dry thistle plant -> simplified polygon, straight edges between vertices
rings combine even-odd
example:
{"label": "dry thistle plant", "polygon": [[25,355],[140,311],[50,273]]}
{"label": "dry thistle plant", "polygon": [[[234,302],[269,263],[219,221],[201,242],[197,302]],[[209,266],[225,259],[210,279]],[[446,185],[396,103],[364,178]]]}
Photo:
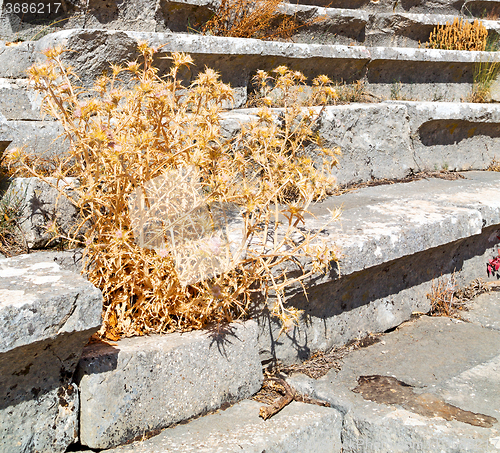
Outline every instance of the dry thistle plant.
{"label": "dry thistle plant", "polygon": [[293,71],[285,66],[280,66],[270,72],[259,70],[253,79],[255,90],[246,104],[251,107],[284,107],[286,110],[292,108],[295,115],[299,115],[298,108],[309,106],[322,106],[335,104],[338,97],[337,91],[332,81],[325,75],[320,75],[313,79],[311,87],[306,84],[307,78],[300,71]]}
{"label": "dry thistle plant", "polygon": [[471,23],[462,19],[455,18],[452,24],[448,22],[444,25],[438,25],[431,33],[429,37],[429,42],[425,44],[427,48],[435,49],[454,50],[484,51],[486,48],[488,33],[487,29],[476,19]]}
{"label": "dry thistle plant", "polygon": [[307,79],[300,71],[293,71],[284,66],[280,66],[269,73],[265,71],[258,71],[253,80],[255,89],[247,102],[247,107],[263,106],[276,108],[287,106],[287,108],[294,107],[307,107],[348,104],[354,102],[372,102],[374,98],[366,89],[365,83],[362,79],[349,84],[338,82],[333,82],[327,75],[321,75],[314,78],[311,84],[307,84]]}
{"label": "dry thistle plant", "polygon": [[489,166],[488,165],[487,171],[493,171],[500,172],[500,160],[498,160],[495,156],[492,161]]}
{"label": "dry thistle plant", "polygon": [[248,38],[255,38],[267,40],[290,39],[295,32],[300,28],[305,26],[309,26],[322,21],[323,17],[316,18],[305,22],[301,21],[295,16],[288,16],[280,13],[280,6],[284,4],[285,0],[222,0],[215,14],[202,28],[203,33],[221,36]]}
{"label": "dry thistle plant", "polygon": [[[161,79],[152,63],[155,50],[141,42],[139,49],[144,61],[112,67],[111,75],[101,77],[90,91],[78,87],[76,74],[62,63],[62,48],[45,51],[48,60],[29,69],[32,84],[44,95],[44,109],[60,121],[71,144],[69,154],[60,160],[53,175],[59,180],[70,174],[79,178],[79,185],[74,190],[81,217],[80,227],[85,224],[85,270],[90,281],[102,290],[104,298],[104,322],[100,334],[110,339],[147,333],[200,328],[210,323],[231,321],[247,314],[254,294],[275,295],[270,309],[288,329],[298,319],[299,311],[284,304],[284,289],[328,268],[335,256],[332,246],[302,227],[309,203],[325,194],[327,186],[333,184],[330,169],[337,164],[336,150],[324,149],[312,128],[318,114],[284,108],[278,122],[267,108],[261,109],[257,121],[248,126],[234,139],[224,140],[220,134],[219,117],[222,103],[231,99],[231,88],[220,81],[214,70],[206,69],[187,87],[180,81],[179,70],[193,62],[187,54],[173,53],[170,72]],[[16,168],[47,180],[29,163],[29,156],[17,156]],[[323,157],[316,163],[302,151],[305,143],[316,143]],[[288,269],[294,264],[302,268],[303,273],[290,279]],[[221,266],[212,272],[205,267],[212,257]],[[229,222],[226,213],[237,208],[236,222]],[[338,218],[338,212],[333,212],[330,221]],[[236,244],[239,253],[230,249]]]}

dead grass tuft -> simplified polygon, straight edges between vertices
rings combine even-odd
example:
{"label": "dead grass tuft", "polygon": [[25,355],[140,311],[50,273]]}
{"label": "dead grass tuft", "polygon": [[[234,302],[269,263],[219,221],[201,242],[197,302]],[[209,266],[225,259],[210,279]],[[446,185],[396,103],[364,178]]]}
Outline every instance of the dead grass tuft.
{"label": "dead grass tuft", "polygon": [[285,0],[222,0],[215,14],[202,28],[202,33],[220,36],[247,38],[254,38],[266,40],[289,40],[299,28],[312,25],[322,21],[323,17],[302,21],[295,15],[291,16],[280,13],[280,7],[285,4]]}
{"label": "dead grass tuft", "polygon": [[458,288],[454,274],[446,278],[442,278],[432,282],[432,287],[431,292],[427,296],[431,303],[431,309],[429,313],[430,316],[444,316],[456,318],[460,318],[460,311],[468,311],[468,303],[480,294],[491,291],[492,285],[484,282],[481,278],[475,280],[469,285],[463,288]]}
{"label": "dead grass tuft", "polygon": [[494,158],[490,164],[487,169],[489,171],[493,171],[500,172],[500,161],[495,158]]}

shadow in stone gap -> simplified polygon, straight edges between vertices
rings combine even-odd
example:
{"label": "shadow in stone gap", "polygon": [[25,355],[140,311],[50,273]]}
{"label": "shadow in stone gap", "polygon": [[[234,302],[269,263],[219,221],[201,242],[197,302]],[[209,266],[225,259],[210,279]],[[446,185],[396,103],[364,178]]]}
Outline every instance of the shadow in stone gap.
{"label": "shadow in stone gap", "polygon": [[474,66],[474,62],[452,62],[440,61],[436,62],[426,61],[385,60],[381,59],[379,60],[372,60],[368,65],[368,71],[367,78],[369,83],[381,83],[392,84],[395,79],[405,84],[412,83],[445,83],[452,84],[473,83]]}
{"label": "shadow in stone gap", "polygon": [[[307,284],[308,300],[300,291],[287,298],[287,304],[304,311],[300,326],[278,336],[280,324],[270,316],[269,312],[263,311],[258,319],[262,331],[271,338],[270,352],[273,361],[280,357],[275,351],[285,343],[291,345],[300,361],[308,358],[311,351],[319,349],[313,342],[327,341],[335,335],[348,335],[348,333],[328,331],[334,318],[367,305],[376,303],[390,307],[391,312],[395,314],[393,324],[386,326],[384,330],[397,325],[407,319],[413,310],[428,310],[427,295],[430,291],[432,280],[457,271],[457,284],[464,285],[479,277],[487,278],[486,267],[487,260],[496,254],[495,243],[489,241],[490,235],[499,228],[497,224],[483,230],[482,234],[463,239],[366,269],[329,282],[316,285]],[[346,321],[344,316],[341,329],[347,332],[356,330],[354,318]],[[313,321],[318,325],[318,319],[323,325],[323,332],[309,328]],[[346,337],[345,342],[354,339]]]}
{"label": "shadow in stone gap", "polygon": [[[107,343],[103,341],[99,341],[88,345],[84,348],[82,356],[79,361],[74,377],[74,381],[79,385],[80,382],[83,376],[89,374],[99,374],[114,370],[117,368],[118,356],[120,349],[112,344]],[[85,371],[86,370],[91,370],[91,372]],[[101,359],[105,356],[105,360]]]}
{"label": "shadow in stone gap", "polygon": [[460,120],[434,120],[422,124],[418,130],[420,141],[424,146],[447,145],[451,145],[459,143],[463,140],[479,136],[481,137],[500,138],[500,123],[478,123]]}

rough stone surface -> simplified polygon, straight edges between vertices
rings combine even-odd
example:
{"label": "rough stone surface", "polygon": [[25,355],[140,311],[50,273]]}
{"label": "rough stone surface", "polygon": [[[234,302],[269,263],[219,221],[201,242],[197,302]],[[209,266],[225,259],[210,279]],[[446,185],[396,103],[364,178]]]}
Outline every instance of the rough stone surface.
{"label": "rough stone surface", "polygon": [[500,110],[493,104],[452,103],[436,102],[412,102],[398,101],[394,104],[405,105],[407,109],[415,163],[418,169],[447,169],[456,171],[474,169],[486,169],[496,156],[496,151],[500,143]]}
{"label": "rough stone surface", "polygon": [[170,452],[231,453],[235,452],[258,453],[264,452],[269,453],[341,453],[340,435],[341,427],[341,418],[339,413],[334,409],[293,402],[272,418],[266,421],[262,420],[258,415],[261,404],[255,401],[243,401],[222,412],[215,413],[165,431],[149,440],[110,450],[119,453],[159,453]]}
{"label": "rough stone surface", "polygon": [[[437,24],[451,23],[458,14],[459,7],[458,2],[447,8],[442,5],[436,8],[431,6],[431,2],[422,2],[417,5],[404,3],[403,7],[398,3],[389,5],[389,0],[373,2],[366,1],[363,9],[356,9],[356,4],[352,0],[344,5],[345,0],[335,0],[330,4],[326,3],[321,6],[321,0],[302,0],[301,4],[285,3],[279,6],[278,10],[282,15],[292,17],[298,21],[302,26],[295,31],[292,37],[293,42],[323,44],[362,44],[370,46],[393,46],[417,47],[428,40],[430,33]],[[64,10],[60,9],[57,23],[41,17],[36,18],[25,14],[5,14],[0,17],[0,38],[6,40],[35,40],[47,33],[47,26],[51,32],[72,28],[161,32],[165,31],[199,33],[205,23],[209,20],[220,5],[220,0],[185,0],[152,2],[143,0],[125,1],[114,5],[92,0],[84,4],[81,2],[63,3]],[[475,11],[475,15],[481,18],[485,17],[489,2],[478,2],[486,4],[480,8],[475,4],[468,4],[461,13],[466,15],[465,19],[472,20],[469,8]],[[498,29],[497,21],[483,20],[483,24],[493,35]]]}
{"label": "rough stone surface", "polygon": [[[110,64],[133,60],[137,55],[137,42],[143,40],[154,46],[162,46],[160,54],[176,51],[188,52],[192,55],[197,66],[185,76],[190,79],[206,66],[219,71],[224,81],[241,90],[245,90],[257,69],[271,70],[284,63],[294,70],[299,70],[309,77],[317,76],[318,69],[335,80],[351,81],[366,78],[367,88],[376,95],[390,98],[395,81],[401,84],[401,95],[431,100],[460,100],[468,94],[472,86],[474,66],[478,61],[500,61],[500,56],[493,52],[448,51],[432,49],[401,48],[306,44],[208,36],[178,33],[90,30],[65,30],[48,35],[36,42],[6,48],[0,55],[0,63],[4,55],[17,60],[15,67],[3,69],[0,65],[0,77],[19,77],[23,65],[26,70],[33,60],[40,59],[39,50],[59,44],[76,51],[67,57],[85,84],[90,85]],[[160,72],[166,71],[170,62],[166,60],[158,60]]]}
{"label": "rough stone surface", "polygon": [[62,452],[77,439],[78,413],[79,402],[78,390],[71,380],[82,351],[90,336],[99,328],[101,323],[102,297],[100,291],[77,274],[61,269],[57,263],[42,254],[30,254],[0,260],[0,387],[3,391],[0,397],[0,444],[6,453],[23,451]]}
{"label": "rough stone surface", "polygon": [[83,248],[76,248],[76,249],[60,251],[49,250],[45,251],[37,251],[37,253],[40,257],[49,261],[53,261],[63,269],[80,274],[82,270],[83,266]]}
{"label": "rough stone surface", "polygon": [[369,332],[385,331],[408,319],[414,311],[427,312],[430,307],[426,295],[430,292],[433,279],[448,278],[454,272],[459,284],[467,284],[476,277],[487,278],[486,265],[488,259],[496,255],[497,237],[500,226],[500,175],[494,172],[466,172],[466,179],[451,181],[432,179],[403,184],[365,188],[339,197],[334,197],[312,207],[310,211],[318,217],[305,221],[313,230],[321,228],[327,208],[344,207],[341,221],[328,227],[324,237],[340,249],[340,280],[336,266],[326,274],[317,276],[306,282],[308,298],[304,296],[301,288],[291,288],[287,296],[288,303],[305,311],[300,326],[279,335],[280,326],[264,314],[259,319],[259,344],[263,361],[279,359],[285,362],[293,362],[305,359],[314,351],[344,344]]}
{"label": "rough stone surface", "polygon": [[[342,368],[339,373],[333,371],[317,381],[301,376],[290,379],[296,387],[328,401],[343,414],[342,445],[344,452],[371,453],[415,451],[425,453],[440,451],[445,453],[458,452],[490,453],[497,452],[500,430],[500,403],[498,389],[498,376],[500,353],[500,333],[477,325],[446,318],[424,318],[402,326],[381,338],[380,342],[366,348],[355,351],[343,359]],[[477,426],[454,420],[447,421],[440,417],[427,417],[397,405],[366,400],[359,394],[352,391],[358,383],[358,377],[373,375],[391,376],[412,386],[416,395],[429,394],[461,409],[493,417],[498,420],[490,428]]]}
{"label": "rough stone surface", "polygon": [[[323,110],[318,131],[326,146],[331,148],[340,147],[342,155],[339,159],[340,164],[334,172],[340,184],[384,178],[400,178],[406,176],[415,166],[413,150],[411,144],[407,110],[398,106],[382,104],[352,104]],[[384,117],[384,121],[379,120]]]}
{"label": "rough stone surface", "polygon": [[[76,226],[79,218],[77,208],[70,202],[68,198],[60,194],[56,188],[37,178],[16,178],[11,181],[4,196],[9,202],[19,206],[19,216],[18,223],[28,247],[35,248],[44,247],[53,237],[50,229],[54,222],[61,233],[68,235]],[[70,185],[76,184],[76,180],[72,179],[66,182]],[[51,182],[56,185],[56,180],[52,177]],[[67,194],[72,195],[69,189]]]}
{"label": "rough stone surface", "polygon": [[6,118],[0,113],[0,155],[2,155],[12,142],[13,138],[12,130],[8,125]]}
{"label": "rough stone surface", "polygon": [[[422,171],[451,170],[486,170],[496,156],[496,151],[500,143],[500,109],[497,105],[483,104],[391,101],[377,104],[364,104],[356,103],[338,106],[329,106],[322,109],[316,108],[320,113],[317,130],[327,147],[340,147],[342,152],[338,167],[333,170],[339,184],[344,184],[381,179],[401,178],[409,174]],[[233,136],[240,128],[240,124],[256,119],[256,109],[240,109],[223,113],[221,127],[225,136]],[[309,149],[311,156],[315,156],[314,149]],[[274,109],[277,115],[280,109]]]}
{"label": "rough stone surface", "polygon": [[0,112],[4,115],[7,120],[42,120],[40,112],[41,102],[41,96],[37,96],[35,92],[29,89],[27,79],[10,79],[4,78],[0,80]]}
{"label": "rough stone surface", "polygon": [[107,448],[117,445],[149,431],[156,430],[220,407],[223,403],[234,402],[248,397],[259,389],[262,381],[262,374],[257,345],[257,326],[253,320],[242,324],[232,324],[222,332],[210,331],[122,339],[116,345],[96,344],[87,347],[80,362],[77,374],[81,395],[80,442],[92,448]]}
{"label": "rough stone surface", "polygon": [[469,308],[469,310],[461,314],[461,318],[468,321],[482,326],[483,327],[500,331],[500,291],[495,291],[495,292],[483,294],[474,299]]}
{"label": "rough stone surface", "polygon": [[[69,142],[62,136],[63,129],[59,122],[48,120],[33,121],[29,120],[16,120],[0,122],[0,141],[5,137],[9,139],[8,149],[19,148],[29,153],[36,154],[40,156],[49,157],[55,154],[59,155],[68,152],[69,148]],[[31,110],[27,115],[11,115],[14,116],[31,116]]]}

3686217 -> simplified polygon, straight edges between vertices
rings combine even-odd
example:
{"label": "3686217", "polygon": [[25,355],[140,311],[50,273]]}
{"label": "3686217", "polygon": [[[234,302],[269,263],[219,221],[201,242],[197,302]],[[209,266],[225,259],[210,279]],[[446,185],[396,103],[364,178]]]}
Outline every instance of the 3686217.
{"label": "3686217", "polygon": [[62,12],[61,3],[41,2],[9,2],[3,4],[2,13],[5,14],[22,14],[50,16],[56,15],[58,12]]}

